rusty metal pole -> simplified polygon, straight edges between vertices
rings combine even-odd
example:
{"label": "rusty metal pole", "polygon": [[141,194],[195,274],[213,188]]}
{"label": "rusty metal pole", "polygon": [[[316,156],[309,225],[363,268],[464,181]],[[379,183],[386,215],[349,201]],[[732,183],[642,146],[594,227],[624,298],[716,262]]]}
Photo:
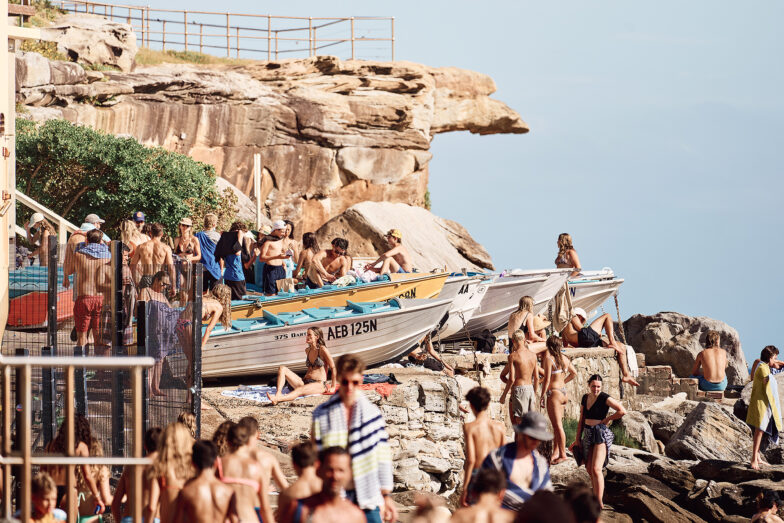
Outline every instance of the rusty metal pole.
{"label": "rusty metal pole", "polygon": [[[75,455],[75,412],[73,399],[75,395],[74,366],[67,366],[65,370],[66,374],[65,414],[66,432],[66,455],[71,457]],[[77,519],[77,511],[75,467],[72,463],[66,466],[66,494],[68,519],[69,523],[76,523]]]}
{"label": "rusty metal pole", "polygon": [[[132,393],[133,415],[133,458],[141,458],[143,453],[142,446],[143,441],[142,426],[143,421],[142,414],[142,368],[137,366],[132,369]],[[142,521],[142,471],[143,467],[140,465],[134,465],[132,469],[133,473],[132,483],[130,491],[131,509],[131,514],[134,521]]]}
{"label": "rusty metal pole", "polygon": [[351,17],[351,59],[354,60],[355,58],[355,21],[354,17]]}
{"label": "rusty metal pole", "polygon": [[[18,400],[22,408],[21,426],[16,427],[21,436],[20,449],[23,461],[21,468],[21,501],[21,515],[22,521],[30,521],[32,509],[31,502],[31,487],[32,475],[31,452],[32,443],[31,438],[31,425],[32,421],[31,412],[32,407],[31,388],[31,378],[32,370],[30,365],[24,365],[22,373],[21,401]],[[10,488],[9,484],[6,488]]]}

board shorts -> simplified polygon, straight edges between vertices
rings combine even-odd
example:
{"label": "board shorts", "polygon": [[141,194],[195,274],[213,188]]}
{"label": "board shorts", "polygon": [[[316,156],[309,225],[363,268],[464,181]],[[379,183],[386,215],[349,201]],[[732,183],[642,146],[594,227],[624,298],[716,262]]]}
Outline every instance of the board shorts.
{"label": "board shorts", "polygon": [[589,326],[585,326],[577,333],[578,343],[578,347],[585,348],[601,347],[603,345],[600,334],[593,329]]}
{"label": "board shorts", "polygon": [[76,300],[73,311],[74,311],[75,327],[77,333],[83,333],[88,332],[91,328],[96,337],[101,334],[100,326],[103,307],[104,295],[96,296],[79,296]]}
{"label": "board shorts", "polygon": [[511,400],[512,412],[515,417],[522,418],[525,413],[536,410],[535,392],[533,386],[534,385],[524,385],[520,386],[514,386],[512,390]]}
{"label": "board shorts", "polygon": [[263,271],[262,290],[264,294],[271,295],[278,293],[276,282],[281,279],[285,279],[285,268],[282,266],[273,266],[269,264],[265,264]]}

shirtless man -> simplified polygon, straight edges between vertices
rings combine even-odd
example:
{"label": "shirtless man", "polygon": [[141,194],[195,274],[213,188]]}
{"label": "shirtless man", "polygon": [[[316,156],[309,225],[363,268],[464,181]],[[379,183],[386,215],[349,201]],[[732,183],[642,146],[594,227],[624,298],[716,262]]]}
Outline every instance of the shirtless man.
{"label": "shirtless man", "polygon": [[263,293],[267,296],[274,296],[278,293],[276,281],[285,278],[285,272],[284,261],[292,256],[293,252],[289,251],[284,252],[285,243],[282,240],[286,234],[287,224],[282,220],[278,220],[272,223],[272,228],[271,235],[280,240],[278,241],[266,241],[261,248],[261,252],[258,257],[258,261],[264,263],[262,286]]}
{"label": "shirtless man", "polygon": [[[336,238],[332,240],[332,249],[321,251],[313,256],[311,266],[312,268],[307,276],[314,284],[321,288],[326,283],[330,283],[343,276],[351,269],[353,263],[352,259],[347,253],[348,241],[342,238]],[[324,274],[318,270],[314,270],[316,266],[323,269]]]}
{"label": "shirtless man", "polygon": [[222,467],[218,467],[218,478],[221,482],[230,486],[235,491],[237,512],[239,519],[244,522],[254,521],[258,519],[269,522],[274,521],[274,517],[269,498],[269,477],[259,463],[256,454],[248,445],[248,440],[256,435],[250,433],[245,426],[235,424],[229,429],[226,439],[230,452],[221,457]]}
{"label": "shirtless man", "polygon": [[509,370],[506,386],[499,401],[503,404],[510,388],[512,388],[512,396],[509,403],[510,417],[512,424],[518,424],[525,413],[536,409],[536,390],[539,385],[539,377],[537,359],[536,355],[529,350],[523,331],[518,329],[514,334],[511,341],[515,349],[509,354],[507,366]]}
{"label": "shirtless man", "polygon": [[[111,511],[114,521],[125,523],[132,523],[131,510],[131,505],[127,501],[126,495],[130,492],[130,478],[133,468],[132,466],[125,466],[123,470],[122,474],[118,482],[111,505]],[[145,432],[143,444],[145,452],[145,456],[154,461],[157,457],[159,449],[161,436],[163,431],[160,427],[154,427],[149,429]],[[147,506],[149,499],[149,491],[148,482],[143,482],[143,506]],[[142,472],[142,478],[146,474],[146,470],[152,465],[148,465]],[[123,506],[123,501],[127,503]],[[156,519],[159,514],[155,514]]]}
{"label": "shirtless man", "polygon": [[[95,214],[88,214],[79,230],[73,232],[69,238],[67,243],[63,266],[64,272],[64,277],[63,286],[68,289],[71,283],[69,277],[75,272],[74,261],[75,250],[78,244],[86,241],[86,234],[91,230],[96,229],[100,230],[101,224],[105,222]],[[102,232],[102,242],[108,242],[109,238]],[[77,297],[74,294],[74,299]]]}
{"label": "shirtless man", "polygon": [[100,326],[101,314],[103,307],[107,264],[110,264],[111,255],[107,246],[101,243],[102,234],[98,229],[93,229],[86,234],[87,242],[79,245],[74,252],[73,263],[75,272],[78,276],[76,280],[76,292],[77,296],[74,306],[75,327],[77,338],[77,345],[82,348],[86,345],[89,331],[92,330],[94,339],[98,342],[102,332]]}
{"label": "shirtless man", "polygon": [[487,469],[478,471],[473,492],[478,498],[476,504],[470,507],[457,510],[451,518],[449,522],[466,523],[480,522],[491,523],[507,523],[514,520],[515,514],[501,507],[501,501],[505,495],[506,481],[504,475],[496,470]]}
{"label": "shirtless man", "polygon": [[364,523],[367,521],[364,513],[354,504],[343,498],[343,493],[351,478],[351,460],[347,450],[340,447],[330,447],[321,452],[318,473],[323,485],[321,492],[308,498],[293,502],[286,513],[291,515],[285,520],[293,523],[316,522]]}
{"label": "shirtless man", "polygon": [[[390,249],[373,262],[366,265],[364,270],[371,270],[380,274],[399,273],[408,273],[412,272],[413,268],[408,250],[402,244],[402,233],[397,229],[390,229],[385,236]],[[374,267],[379,263],[383,264],[378,268]]]}
{"label": "shirtless man", "polygon": [[259,425],[257,419],[251,416],[242,417],[237,424],[244,426],[250,436],[247,444],[251,452],[262,467],[262,473],[264,477],[271,477],[278,486],[279,492],[289,487],[288,482],[277,459],[273,455],[258,447],[259,433]]}
{"label": "shirtless man", "polygon": [[318,477],[316,465],[318,454],[316,445],[312,441],[309,441],[299,444],[293,447],[291,452],[292,464],[299,478],[290,486],[281,492],[278,501],[279,510],[278,517],[283,520],[287,516],[282,512],[288,509],[295,501],[313,496],[322,490],[322,480]]}
{"label": "shirtless man", "polygon": [[207,523],[231,521],[238,522],[236,507],[236,499],[234,491],[230,486],[224,484],[215,477],[217,449],[213,442],[205,440],[199,440],[193,444],[192,462],[196,471],[196,476],[188,481],[178,495],[176,512],[174,523]]}
{"label": "shirtless man", "polygon": [[[638,388],[639,384],[629,374],[625,347],[615,341],[612,317],[607,313],[601,315],[589,325],[585,325],[587,315],[583,308],[574,308],[572,319],[562,331],[562,339],[572,347],[602,347],[613,348],[616,352],[623,375],[622,381]],[[603,328],[608,338],[608,343],[601,339],[601,334]]]}
{"label": "shirtless man", "polygon": [[726,368],[727,366],[727,355],[725,350],[719,346],[720,336],[718,332],[713,330],[708,330],[706,336],[706,340],[707,348],[700,352],[697,357],[692,368],[691,375],[698,378],[699,384],[699,389],[703,391],[724,391],[727,386]]}
{"label": "shirtless man", "polygon": [[491,399],[490,392],[482,387],[475,387],[465,394],[475,418],[473,422],[464,423],[465,458],[463,484],[463,491],[460,498],[460,506],[469,507],[469,500],[477,494],[474,488],[482,484],[476,478],[479,467],[489,453],[494,449],[504,445],[505,428],[503,424],[490,418],[487,409]]}
{"label": "shirtless man", "polygon": [[154,223],[151,227],[152,239],[138,246],[133,255],[130,265],[132,273],[137,280],[138,289],[142,289],[148,287],[152,284],[152,276],[163,269],[169,272],[172,282],[176,281],[175,271],[173,263],[172,251],[170,247],[162,242],[164,230],[160,223]]}

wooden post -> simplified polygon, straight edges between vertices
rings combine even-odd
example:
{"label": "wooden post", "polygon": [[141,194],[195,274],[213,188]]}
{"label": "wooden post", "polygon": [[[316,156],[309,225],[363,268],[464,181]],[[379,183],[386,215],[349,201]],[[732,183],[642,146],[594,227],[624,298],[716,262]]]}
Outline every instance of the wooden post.
{"label": "wooden post", "polygon": [[[3,426],[2,430],[3,438],[3,456],[9,456],[12,450],[11,435],[12,417],[14,410],[11,404],[11,368],[7,366],[2,368],[3,380],[3,410],[2,414],[3,418]],[[9,520],[11,516],[12,493],[13,488],[3,488],[3,497],[4,517]],[[11,478],[11,466],[6,464],[3,468],[3,485],[12,485]]]}
{"label": "wooden post", "polygon": [[188,26],[187,15],[187,11],[183,11],[184,22],[184,49],[187,53],[188,49]]}
{"label": "wooden post", "polygon": [[[75,456],[75,435],[74,431],[75,419],[74,399],[75,393],[74,366],[66,366],[65,422],[66,426],[66,456]],[[77,519],[77,500],[75,495],[76,489],[75,466],[69,463],[66,467],[67,510],[68,518],[69,523],[76,523]]]}
{"label": "wooden post", "polygon": [[355,22],[354,17],[351,17],[351,59],[354,60],[355,58]]}
{"label": "wooden post", "polygon": [[391,61],[395,61],[395,41],[394,30],[395,20],[393,16],[391,19]]}
{"label": "wooden post", "polygon": [[278,60],[278,31],[275,31],[275,59]]}
{"label": "wooden post", "polygon": [[199,24],[200,26],[200,31],[199,48],[199,52],[202,53],[203,53],[203,24]]}
{"label": "wooden post", "polygon": [[236,28],[236,58],[239,59],[240,49],[240,37],[239,35],[240,29],[238,25]]}
{"label": "wooden post", "polygon": [[256,229],[261,231],[261,211],[262,207],[261,196],[261,162],[259,153],[255,153],[253,156],[253,168],[254,194],[256,201]]}
{"label": "wooden post", "polygon": [[271,16],[267,15],[268,22],[267,26],[268,46],[268,55],[267,60],[270,61],[271,57]]}
{"label": "wooden post", "polygon": [[166,20],[162,20],[162,50],[165,51],[166,39]]}
{"label": "wooden post", "polygon": [[312,21],[312,17],[309,17],[309,36],[308,40],[309,46],[309,56],[313,56],[313,32]]}
{"label": "wooden post", "polygon": [[[137,366],[132,369],[132,394],[133,416],[133,458],[141,458],[143,453],[142,412],[142,368]],[[131,512],[134,521],[142,521],[142,474],[143,466],[138,465],[134,465],[132,469],[133,473],[132,482],[130,490]]]}
{"label": "wooden post", "polygon": [[[31,412],[32,407],[31,388],[31,372],[32,370],[30,365],[24,365],[22,374],[21,395],[21,399],[16,400],[22,405],[22,421],[21,426],[16,426],[21,435],[20,450],[23,460],[21,468],[21,497],[20,504],[22,521],[30,521],[32,509],[31,502],[31,488],[32,474],[31,453],[32,440],[31,437],[31,425],[32,421]],[[17,391],[19,391],[19,384],[17,384]],[[10,483],[6,488],[10,489]]]}
{"label": "wooden post", "polygon": [[226,41],[227,49],[226,47],[227,58],[230,58],[230,17],[229,13],[226,13]]}

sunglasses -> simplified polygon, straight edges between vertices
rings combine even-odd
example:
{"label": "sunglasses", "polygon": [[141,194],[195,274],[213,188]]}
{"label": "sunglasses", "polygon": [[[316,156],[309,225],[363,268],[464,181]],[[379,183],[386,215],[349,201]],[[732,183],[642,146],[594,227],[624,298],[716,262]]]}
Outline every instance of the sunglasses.
{"label": "sunglasses", "polygon": [[354,386],[359,386],[362,382],[362,380],[354,380],[342,379],[340,383],[341,383],[342,386],[347,386],[350,384]]}

